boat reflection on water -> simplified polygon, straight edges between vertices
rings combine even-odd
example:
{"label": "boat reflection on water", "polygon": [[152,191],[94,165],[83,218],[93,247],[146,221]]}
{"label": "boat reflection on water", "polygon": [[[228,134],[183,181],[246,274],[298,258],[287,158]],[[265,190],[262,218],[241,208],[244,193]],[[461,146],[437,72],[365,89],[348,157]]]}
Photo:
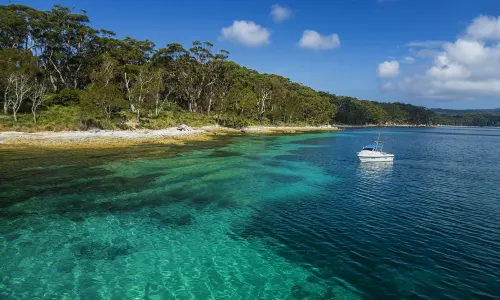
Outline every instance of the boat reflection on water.
{"label": "boat reflection on water", "polygon": [[393,166],[393,162],[383,162],[363,163],[362,162],[358,164],[358,169],[360,177],[363,179],[371,180],[372,179],[387,179],[392,174]]}

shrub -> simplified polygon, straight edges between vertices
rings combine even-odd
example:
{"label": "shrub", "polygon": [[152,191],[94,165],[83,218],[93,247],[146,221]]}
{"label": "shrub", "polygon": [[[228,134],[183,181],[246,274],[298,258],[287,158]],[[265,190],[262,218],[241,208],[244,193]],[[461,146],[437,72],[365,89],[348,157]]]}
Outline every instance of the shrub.
{"label": "shrub", "polygon": [[0,130],[31,131],[51,131],[74,130],[78,130],[82,129],[79,116],[80,112],[78,107],[70,107],[57,105],[49,107],[46,110],[40,111],[37,124],[33,124],[33,119],[31,114],[22,114],[18,115],[18,120],[16,123],[11,116],[0,116]]}
{"label": "shrub", "polygon": [[245,119],[239,116],[232,114],[227,114],[219,118],[219,125],[221,125],[227,127],[235,128],[240,129],[249,125],[248,120]]}
{"label": "shrub", "polygon": [[57,105],[68,106],[78,104],[80,103],[81,91],[73,89],[64,89],[59,92],[60,93],[54,94],[52,94],[48,95],[46,102],[47,105]]}
{"label": "shrub", "polygon": [[146,120],[142,120],[145,124],[144,123],[144,127],[151,129],[159,129],[171,127],[178,125],[177,123],[178,123],[174,116],[174,112],[172,111],[162,111],[159,115],[159,116],[152,119]]}
{"label": "shrub", "polygon": [[204,114],[197,113],[193,113],[180,110],[174,112],[174,116],[176,121],[176,125],[185,124],[189,126],[198,127],[210,125],[214,125],[216,124],[215,119],[211,117]]}

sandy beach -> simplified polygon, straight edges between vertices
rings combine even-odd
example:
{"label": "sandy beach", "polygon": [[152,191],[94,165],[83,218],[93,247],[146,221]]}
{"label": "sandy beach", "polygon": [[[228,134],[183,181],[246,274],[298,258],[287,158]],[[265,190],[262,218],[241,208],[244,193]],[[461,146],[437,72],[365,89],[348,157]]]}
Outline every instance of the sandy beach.
{"label": "sandy beach", "polygon": [[11,131],[0,132],[0,148],[8,148],[20,146],[36,146],[52,148],[72,148],[105,147],[115,147],[147,143],[177,144],[181,144],[187,141],[198,141],[209,140],[215,135],[232,134],[243,134],[247,133],[256,134],[289,133],[296,133],[316,131],[331,131],[340,130],[336,127],[330,127],[326,126],[320,127],[309,126],[305,127],[277,127],[255,126],[244,128],[240,130],[217,126],[206,126],[195,128],[188,127],[186,130],[180,130],[176,127],[167,128],[159,130],[149,130],[145,129],[135,130],[102,130],[47,132],[36,132],[32,133]]}

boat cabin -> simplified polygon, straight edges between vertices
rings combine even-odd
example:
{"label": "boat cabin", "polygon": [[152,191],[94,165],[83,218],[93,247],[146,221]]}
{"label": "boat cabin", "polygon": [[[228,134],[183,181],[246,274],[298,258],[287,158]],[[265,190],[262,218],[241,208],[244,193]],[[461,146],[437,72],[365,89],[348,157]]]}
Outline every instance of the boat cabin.
{"label": "boat cabin", "polygon": [[372,151],[380,151],[381,149],[381,147],[373,144],[374,145],[368,145],[362,148],[364,149],[361,150]]}

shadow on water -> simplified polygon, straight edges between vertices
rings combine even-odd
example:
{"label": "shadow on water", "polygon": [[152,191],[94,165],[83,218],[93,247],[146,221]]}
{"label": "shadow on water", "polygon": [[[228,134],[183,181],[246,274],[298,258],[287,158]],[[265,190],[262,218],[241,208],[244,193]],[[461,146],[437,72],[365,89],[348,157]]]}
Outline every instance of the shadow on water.
{"label": "shadow on water", "polygon": [[165,226],[172,227],[172,226],[177,227],[181,227],[193,225],[195,223],[195,219],[191,214],[186,214],[179,216],[172,216],[155,211],[148,214],[149,219],[150,218],[151,223],[157,224],[158,229]]}
{"label": "shadow on water", "polygon": [[240,156],[243,154],[236,152],[220,150],[217,150],[207,156],[208,157],[212,158],[227,157]]}
{"label": "shadow on water", "polygon": [[[339,284],[350,291],[372,299],[399,299],[412,296],[412,290],[407,288],[409,283],[405,283],[405,278],[398,273],[413,272],[402,266],[394,265],[394,271],[382,281],[375,283],[385,270],[381,261],[382,257],[390,256],[388,252],[375,253],[373,249],[364,249],[355,244],[335,243],[334,238],[346,239],[345,233],[320,217],[314,208],[309,207],[310,203],[317,205],[318,198],[301,198],[299,199],[289,199],[283,203],[275,203],[267,205],[254,214],[247,223],[234,225],[229,236],[234,239],[241,240],[251,240],[256,239],[264,243],[278,255],[291,262],[308,269],[311,274],[306,280],[310,282],[323,281],[333,286]],[[294,287],[293,294],[297,299],[303,299],[309,295],[298,285]],[[330,287],[324,298],[329,300],[334,294]],[[435,289],[429,288],[428,292],[435,293],[440,289],[436,287]],[[395,291],[393,296],[387,294],[388,289]],[[303,217],[307,216],[307,220],[298,220],[297,217]],[[297,223],[303,224],[297,228]],[[311,231],[317,233],[311,235]],[[364,236],[358,236],[360,240]]]}
{"label": "shadow on water", "polygon": [[292,144],[304,145],[317,146],[326,146],[330,145],[335,142],[336,137],[333,135],[329,136],[323,137],[317,137],[305,139],[302,139],[290,142]]}
{"label": "shadow on water", "polygon": [[[90,214],[103,214],[135,211],[143,207],[156,207],[185,200],[194,207],[203,208],[213,201],[209,196],[182,193],[182,189],[174,190],[162,195],[141,196],[142,200],[95,202],[95,199],[112,199],[119,195],[133,194],[154,188],[158,177],[165,174],[164,166],[157,166],[158,170],[145,175],[126,177],[115,176],[114,172],[98,167],[102,164],[123,160],[165,158],[203,148],[211,149],[226,146],[231,142],[232,136],[219,136],[208,142],[190,142],[185,145],[140,145],[119,149],[114,148],[106,149],[53,150],[31,147],[13,150],[0,150],[0,160],[4,175],[0,183],[0,217],[11,220],[44,212],[51,214],[68,216],[72,220],[77,222],[82,221]],[[170,180],[174,184],[206,175],[208,172],[200,171]],[[42,205],[41,210],[9,208],[32,200],[37,206]],[[229,151],[216,151],[216,156],[240,155]],[[220,207],[232,206],[228,201],[219,203]]]}

